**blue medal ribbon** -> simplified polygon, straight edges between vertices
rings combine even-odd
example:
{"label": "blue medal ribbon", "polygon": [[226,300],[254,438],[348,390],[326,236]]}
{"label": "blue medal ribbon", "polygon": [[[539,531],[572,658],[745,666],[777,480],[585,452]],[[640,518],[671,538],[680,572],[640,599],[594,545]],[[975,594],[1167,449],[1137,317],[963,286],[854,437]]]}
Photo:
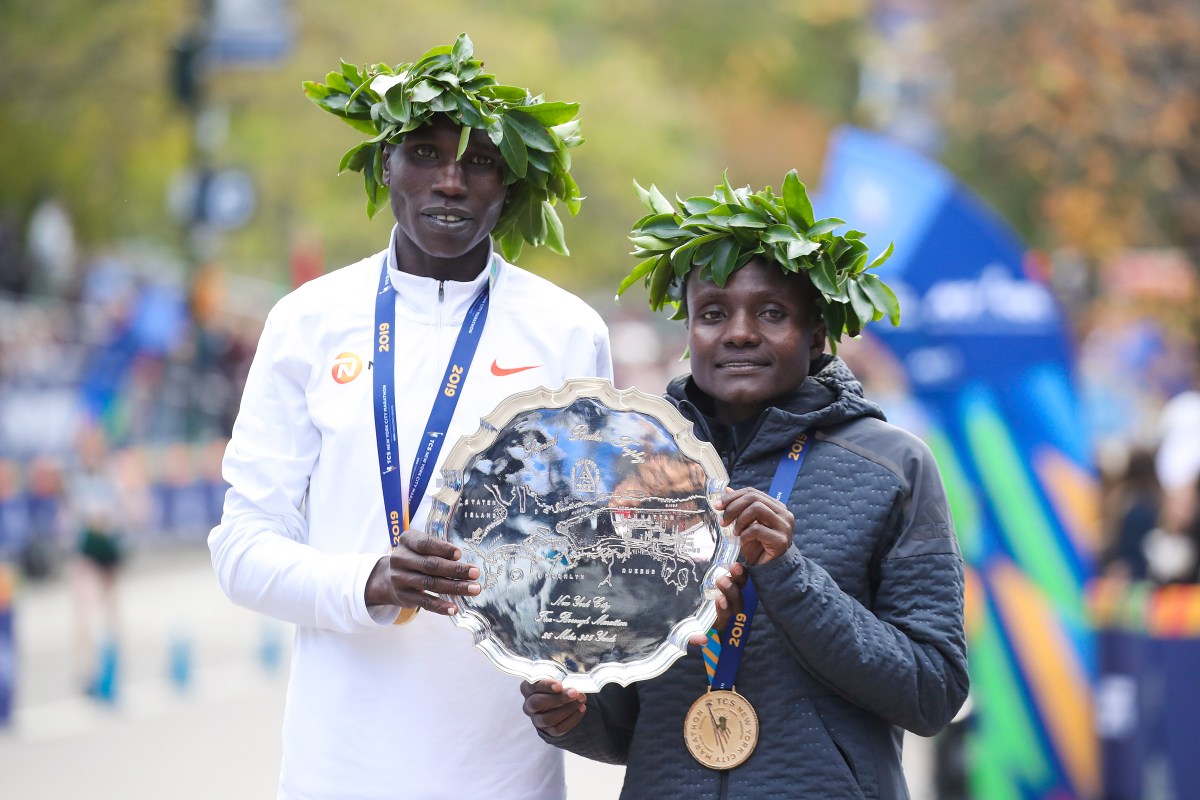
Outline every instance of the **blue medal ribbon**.
{"label": "blue medal ribbon", "polygon": [[[710,676],[711,688],[718,690],[731,690],[735,684],[735,680],[749,637],[758,599],[752,580],[748,576],[742,592],[743,608],[728,624],[720,641],[714,672]],[[777,467],[768,494],[786,504],[787,498],[798,477],[800,470],[811,444],[811,438],[807,432],[801,432],[782,456]]]}
{"label": "blue medal ribbon", "polygon": [[427,423],[424,436],[414,461],[407,498],[403,492],[400,471],[395,395],[395,360],[394,356],[395,296],[385,258],[381,273],[375,311],[373,390],[375,427],[380,474],[391,548],[398,546],[401,534],[410,527],[411,517],[422,500],[444,441],[481,337],[488,313],[490,281],[486,282],[470,307],[463,322]]}

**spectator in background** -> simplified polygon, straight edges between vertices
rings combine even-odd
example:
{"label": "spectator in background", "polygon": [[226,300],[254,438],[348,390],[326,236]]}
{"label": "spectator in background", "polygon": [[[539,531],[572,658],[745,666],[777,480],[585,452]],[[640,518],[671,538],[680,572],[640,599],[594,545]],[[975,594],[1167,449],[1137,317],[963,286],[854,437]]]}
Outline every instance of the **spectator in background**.
{"label": "spectator in background", "polygon": [[1146,537],[1144,547],[1148,578],[1159,584],[1195,583],[1200,582],[1200,521],[1193,519],[1179,521],[1179,528],[1169,528],[1164,524],[1154,528]]}
{"label": "spectator in background", "polygon": [[1187,583],[1200,583],[1200,480],[1192,485],[1192,503],[1193,513],[1190,521],[1185,524],[1183,535],[1190,543],[1192,551],[1195,555],[1190,573],[1187,577]]}
{"label": "spectator in background", "polygon": [[1160,419],[1161,442],[1156,459],[1157,474],[1164,492],[1164,522],[1169,528],[1180,530],[1197,514],[1195,486],[1200,478],[1200,391],[1190,390],[1176,395],[1164,406]]}
{"label": "spectator in background", "polygon": [[197,477],[191,447],[181,442],[175,442],[166,446],[161,453],[161,481],[157,488],[159,507],[159,533],[165,537],[176,540],[200,540],[219,520],[219,514],[213,517],[209,506],[206,486]]}
{"label": "spectator in background", "polygon": [[1109,575],[1139,581],[1147,579],[1147,561],[1145,547],[1148,535],[1156,528],[1161,506],[1160,489],[1156,475],[1153,450],[1137,449],[1130,453],[1125,471],[1116,489],[1117,493],[1116,513],[1118,518],[1116,534],[1104,571]]}
{"label": "spectator in background", "polygon": [[199,480],[203,488],[206,517],[211,520],[210,528],[220,522],[226,492],[230,486],[222,477],[221,468],[223,456],[228,440],[214,438],[204,445],[200,453]]}
{"label": "spectator in background", "polygon": [[46,578],[55,572],[60,554],[65,547],[62,543],[64,491],[62,469],[57,460],[50,456],[44,455],[33,458],[27,467],[26,480],[26,498],[29,529],[28,538],[20,558],[23,572],[30,579]]}
{"label": "spectator in background", "polygon": [[1164,407],[1161,417],[1161,443],[1155,461],[1157,476],[1162,488],[1162,505],[1158,527],[1147,536],[1146,550],[1149,576],[1160,583],[1197,582],[1200,578],[1200,391],[1190,390],[1177,395]]}
{"label": "spectator in background", "polygon": [[113,451],[111,457],[112,473],[116,482],[121,519],[121,534],[126,542],[140,540],[142,534],[151,532],[153,503],[151,495],[150,478],[146,452],[142,447],[124,446]]}
{"label": "spectator in background", "polygon": [[79,527],[76,554],[71,573],[76,615],[76,665],[78,677],[88,695],[110,702],[116,698],[118,658],[118,615],[116,583],[124,555],[119,485],[110,459],[107,437],[98,425],[85,425],[78,437],[77,466],[67,478],[66,493],[70,517]]}
{"label": "spectator in background", "polygon": [[30,530],[28,509],[21,487],[20,471],[16,462],[10,459],[0,459],[0,562],[18,562],[27,545]]}
{"label": "spectator in background", "polygon": [[0,292],[22,294],[29,289],[30,264],[23,251],[19,221],[12,210],[5,208],[0,214]]}

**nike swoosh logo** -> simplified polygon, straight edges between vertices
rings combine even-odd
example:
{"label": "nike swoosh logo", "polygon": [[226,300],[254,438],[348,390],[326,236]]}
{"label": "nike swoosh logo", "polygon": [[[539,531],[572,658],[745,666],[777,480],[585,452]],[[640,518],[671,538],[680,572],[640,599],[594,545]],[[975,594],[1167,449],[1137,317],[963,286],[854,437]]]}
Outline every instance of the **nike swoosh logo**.
{"label": "nike swoosh logo", "polygon": [[503,368],[498,365],[497,360],[494,360],[491,366],[491,371],[493,375],[501,377],[511,375],[542,366],[543,365],[535,365],[512,368]]}

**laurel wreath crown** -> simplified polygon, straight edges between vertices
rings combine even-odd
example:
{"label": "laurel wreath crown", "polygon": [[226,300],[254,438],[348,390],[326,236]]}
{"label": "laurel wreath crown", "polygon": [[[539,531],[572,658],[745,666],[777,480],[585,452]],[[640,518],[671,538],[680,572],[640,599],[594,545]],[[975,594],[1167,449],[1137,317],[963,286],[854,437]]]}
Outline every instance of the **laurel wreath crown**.
{"label": "laurel wreath crown", "polygon": [[732,274],[760,254],[776,264],[786,273],[806,273],[818,292],[818,303],[834,353],[843,334],[856,338],[867,323],[887,317],[893,325],[899,325],[900,307],[896,295],[873,271],[883,265],[894,252],[892,243],[872,261],[862,231],[835,232],[846,222],[838,218],[815,219],[806,188],[794,169],[785,176],[778,196],[769,185],[755,193],[750,187],[732,188],[726,175],[711,195],[677,199],[679,210],[653,185],[648,190],[633,182],[639,198],[649,213],[635,223],[628,237],[635,247],[631,254],[641,260],[618,286],[618,297],[640,280],[647,286],[650,305],[655,312],[668,305],[674,308],[673,320],[684,318],[683,295],[685,278],[696,267],[700,278],[724,286]]}

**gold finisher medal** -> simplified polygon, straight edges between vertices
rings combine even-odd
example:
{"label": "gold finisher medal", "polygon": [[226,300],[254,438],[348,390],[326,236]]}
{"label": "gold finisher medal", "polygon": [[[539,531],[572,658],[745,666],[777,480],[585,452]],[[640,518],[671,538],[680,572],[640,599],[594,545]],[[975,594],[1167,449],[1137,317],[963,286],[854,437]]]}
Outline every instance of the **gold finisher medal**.
{"label": "gold finisher medal", "polygon": [[685,717],[684,736],[688,750],[699,763],[711,769],[725,770],[737,767],[748,759],[756,746],[759,730],[758,718],[752,706],[744,697],[731,690],[711,690],[694,702]]}

